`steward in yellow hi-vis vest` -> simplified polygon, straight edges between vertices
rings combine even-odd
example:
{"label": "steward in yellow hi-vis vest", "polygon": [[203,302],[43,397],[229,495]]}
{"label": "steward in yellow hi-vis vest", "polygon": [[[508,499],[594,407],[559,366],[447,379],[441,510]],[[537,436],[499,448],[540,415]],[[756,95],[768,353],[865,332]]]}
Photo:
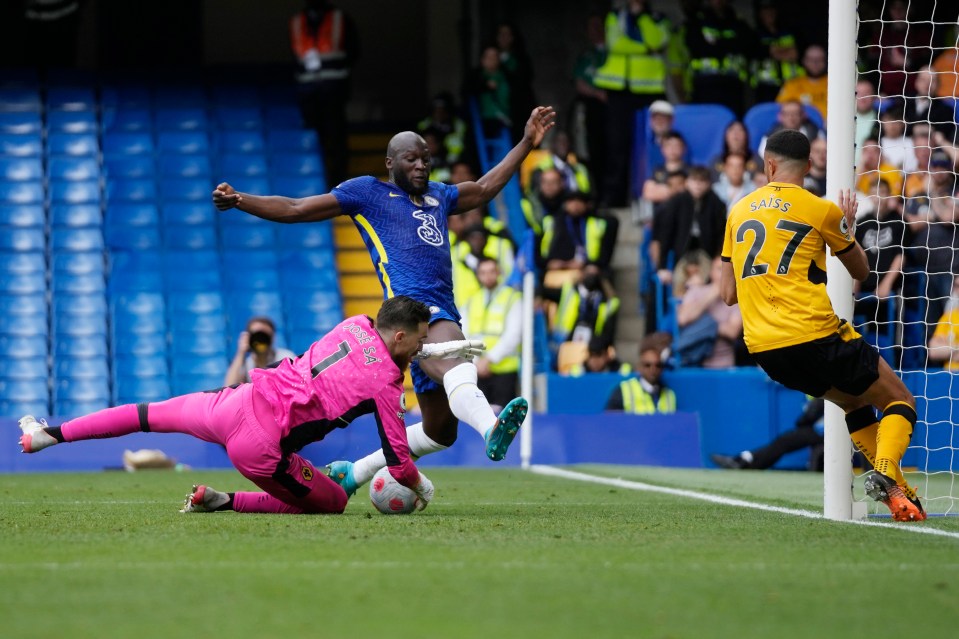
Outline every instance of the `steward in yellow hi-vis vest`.
{"label": "steward in yellow hi-vis vest", "polygon": [[[851,230],[858,204],[852,190],[839,193],[839,206],[804,191],[801,186],[810,166],[810,144],[804,133],[783,129],[770,136],[764,150],[764,167],[769,184],[739,201],[729,213],[722,256],[721,296],[727,305],[739,303],[744,323],[746,344],[758,365],[775,381],[813,397],[824,397],[842,408],[853,445],[871,462],[876,471],[866,477],[863,487],[867,495],[887,506],[896,521],[921,521],[927,516],[914,490],[907,485],[899,468],[917,419],[915,398],[886,362],[846,321],[837,318],[826,291],[826,247],[830,249],[852,277],[861,282],[869,276],[869,262]],[[877,421],[877,408],[883,417]]]}
{"label": "steward in yellow hi-vis vest", "polygon": [[617,410],[632,414],[647,415],[656,413],[669,414],[676,412],[676,396],[673,390],[662,384],[663,361],[661,351],[652,342],[646,342],[640,347],[639,377],[631,377],[621,382],[614,388],[607,401],[605,409],[613,411]]}

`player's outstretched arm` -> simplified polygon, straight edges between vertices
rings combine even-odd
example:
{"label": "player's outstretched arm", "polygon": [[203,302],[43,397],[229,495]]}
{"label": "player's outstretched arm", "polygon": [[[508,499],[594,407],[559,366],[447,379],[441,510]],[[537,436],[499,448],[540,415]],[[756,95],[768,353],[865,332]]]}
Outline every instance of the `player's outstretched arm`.
{"label": "player's outstretched arm", "polygon": [[523,139],[495,166],[475,182],[466,182],[458,184],[459,196],[456,212],[462,212],[486,205],[500,192],[531,151],[541,143],[545,135],[555,124],[555,110],[550,106],[535,107],[525,127]]}
{"label": "player's outstretched arm", "polygon": [[264,219],[284,223],[309,222],[326,220],[341,214],[339,203],[331,193],[300,198],[289,198],[281,196],[260,196],[237,192],[232,186],[225,182],[218,185],[212,194],[213,202],[218,210],[223,211],[234,208]]}
{"label": "player's outstretched arm", "polygon": [[[851,276],[858,281],[864,281],[869,273],[868,261],[864,251],[856,241],[850,249],[843,252],[837,256]],[[850,235],[854,236],[855,220],[858,204],[855,192],[845,189],[839,192],[838,203],[839,207],[843,214],[845,223]]]}

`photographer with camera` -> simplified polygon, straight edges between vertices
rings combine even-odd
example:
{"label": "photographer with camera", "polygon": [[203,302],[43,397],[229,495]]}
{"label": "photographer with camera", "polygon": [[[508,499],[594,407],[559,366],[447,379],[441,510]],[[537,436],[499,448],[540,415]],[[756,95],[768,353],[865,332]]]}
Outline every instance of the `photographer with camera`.
{"label": "photographer with camera", "polygon": [[239,335],[236,353],[227,371],[224,382],[225,386],[250,382],[249,372],[255,368],[264,368],[281,359],[295,359],[296,355],[287,349],[274,347],[275,323],[269,317],[259,316],[250,319],[247,324],[246,330]]}

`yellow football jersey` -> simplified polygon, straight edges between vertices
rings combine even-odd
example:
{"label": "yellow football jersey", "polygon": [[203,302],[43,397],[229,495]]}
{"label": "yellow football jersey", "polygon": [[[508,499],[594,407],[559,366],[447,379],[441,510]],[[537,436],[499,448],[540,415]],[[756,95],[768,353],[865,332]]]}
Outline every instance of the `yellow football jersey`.
{"label": "yellow football jersey", "polygon": [[747,195],[732,207],[727,220],[722,259],[731,262],[736,280],[738,299],[743,320],[745,342],[750,352],[759,352],[806,342],[827,336],[837,330],[839,322],[826,292],[826,245],[836,254],[852,248],[854,242],[838,205],[816,196],[796,185],[774,182]]}

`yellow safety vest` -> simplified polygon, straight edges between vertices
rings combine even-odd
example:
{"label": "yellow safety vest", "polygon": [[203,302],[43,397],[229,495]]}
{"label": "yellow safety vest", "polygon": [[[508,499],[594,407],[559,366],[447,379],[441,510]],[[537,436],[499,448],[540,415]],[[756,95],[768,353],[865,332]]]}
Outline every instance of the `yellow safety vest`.
{"label": "yellow safety vest", "polygon": [[[760,84],[772,84],[781,86],[785,82],[805,74],[804,69],[797,62],[781,62],[769,57],[757,61],[753,62],[753,71],[751,75],[751,86],[755,88]],[[796,46],[795,37],[790,34],[785,34],[768,43],[783,47]]]}
{"label": "yellow safety vest", "polygon": [[[512,248],[510,242],[505,238],[494,235],[489,235],[483,251],[483,255],[497,261],[500,269],[501,277],[506,278],[511,274],[514,260],[511,252],[507,250]],[[470,253],[470,246],[464,241],[459,241],[452,247],[452,259],[461,261]]]}
{"label": "yellow safety vest", "polygon": [[[573,377],[579,377],[585,375],[587,372],[584,364],[574,364],[569,369],[568,376]],[[622,363],[618,369],[614,372],[624,377],[633,374],[633,368],[627,363]]]}
{"label": "yellow safety vest", "polygon": [[[744,81],[748,78],[747,59],[741,54],[729,54],[722,58],[700,58],[691,60],[690,67],[693,73],[699,75],[735,75]],[[714,27],[704,25],[701,29],[707,42],[716,42],[736,38],[736,32],[729,29],[718,29]]]}
{"label": "yellow safety vest", "polygon": [[[562,288],[556,314],[555,314],[553,331],[554,337],[567,340],[576,326],[581,301],[581,297],[575,284],[566,281]],[[611,316],[618,312],[620,301],[616,296],[599,305],[596,321],[593,330],[593,335],[602,334],[606,324]]]}
{"label": "yellow safety vest", "polygon": [[[668,42],[670,33],[668,20],[645,12],[634,18],[624,9],[617,12],[608,13],[606,19],[606,39],[608,50],[606,61],[597,71],[592,83],[599,88],[622,91],[628,88],[634,94],[660,94],[665,92],[666,66],[662,54]],[[635,19],[643,40],[637,41],[627,36],[626,21],[630,19]]]}
{"label": "yellow safety vest", "polygon": [[[466,303],[466,315],[471,338],[482,338],[489,351],[496,345],[505,330],[507,316],[512,306],[520,301],[520,293],[512,287],[506,286],[500,286],[492,293],[488,306],[486,302],[486,291],[481,289],[473,294]],[[490,369],[495,374],[511,373],[519,371],[519,347],[515,352],[505,357],[499,362],[491,364]]]}
{"label": "yellow safety vest", "polygon": [[673,390],[665,387],[662,388],[658,401],[654,402],[652,396],[644,390],[639,380],[635,377],[624,381],[619,385],[623,400],[624,412],[631,414],[647,415],[656,413],[669,414],[676,412],[676,397]]}
{"label": "yellow safety vest", "polygon": [[[573,162],[567,162],[567,166],[573,171],[577,189],[580,193],[590,193],[591,189],[591,181],[586,167],[574,160]],[[539,162],[536,167],[537,170],[543,171],[555,168],[555,163],[551,154]]]}
{"label": "yellow safety vest", "polygon": [[452,276],[454,296],[454,304],[458,307],[463,306],[468,299],[481,287],[477,278],[473,270],[468,267],[461,259],[452,259]]}
{"label": "yellow safety vest", "polygon": [[[592,262],[598,261],[600,257],[603,241],[607,226],[607,220],[593,216],[587,216],[585,246],[587,259]],[[541,255],[546,256],[549,252],[555,232],[555,217],[549,214],[542,221],[542,237],[540,247]]]}
{"label": "yellow safety vest", "polygon": [[525,219],[530,229],[537,235],[542,234],[542,220],[538,218],[538,213],[533,204],[528,198],[521,198],[521,208]]}

